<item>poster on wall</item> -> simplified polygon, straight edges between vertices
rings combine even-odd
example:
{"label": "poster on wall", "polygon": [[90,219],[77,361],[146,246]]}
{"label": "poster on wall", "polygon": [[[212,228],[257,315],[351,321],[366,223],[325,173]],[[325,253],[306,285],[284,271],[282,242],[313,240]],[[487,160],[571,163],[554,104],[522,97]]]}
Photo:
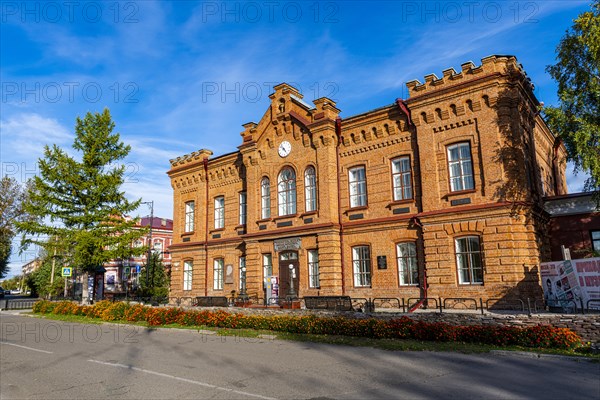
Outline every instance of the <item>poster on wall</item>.
{"label": "poster on wall", "polygon": [[545,301],[551,307],[559,307],[565,309],[565,311],[572,311],[576,308],[580,309],[582,305],[587,308],[592,309],[600,309],[600,258],[591,258],[587,259],[569,260],[562,261],[541,263],[540,271]]}

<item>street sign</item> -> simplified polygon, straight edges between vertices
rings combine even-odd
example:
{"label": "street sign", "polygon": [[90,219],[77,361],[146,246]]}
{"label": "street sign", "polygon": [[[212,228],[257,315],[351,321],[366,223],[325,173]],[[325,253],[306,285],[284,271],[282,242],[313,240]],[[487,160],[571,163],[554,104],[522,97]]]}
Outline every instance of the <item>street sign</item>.
{"label": "street sign", "polygon": [[70,267],[63,267],[62,270],[62,276],[65,277],[71,277],[72,275],[72,268]]}
{"label": "street sign", "polygon": [[141,269],[140,265],[138,265],[140,264],[136,265],[136,273],[137,273],[139,274]]}

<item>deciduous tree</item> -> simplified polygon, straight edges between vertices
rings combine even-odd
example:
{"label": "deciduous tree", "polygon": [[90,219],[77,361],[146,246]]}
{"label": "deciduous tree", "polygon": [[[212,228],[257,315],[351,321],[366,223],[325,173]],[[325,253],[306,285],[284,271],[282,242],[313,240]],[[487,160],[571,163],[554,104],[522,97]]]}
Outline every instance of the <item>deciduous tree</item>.
{"label": "deciduous tree", "polygon": [[558,84],[559,107],[544,108],[549,126],[563,141],[567,149],[569,158],[575,164],[575,172],[582,171],[589,173],[590,177],[585,182],[585,191],[596,191],[600,189],[600,0],[593,0],[590,11],[580,14],[557,47],[557,63],[546,69]]}

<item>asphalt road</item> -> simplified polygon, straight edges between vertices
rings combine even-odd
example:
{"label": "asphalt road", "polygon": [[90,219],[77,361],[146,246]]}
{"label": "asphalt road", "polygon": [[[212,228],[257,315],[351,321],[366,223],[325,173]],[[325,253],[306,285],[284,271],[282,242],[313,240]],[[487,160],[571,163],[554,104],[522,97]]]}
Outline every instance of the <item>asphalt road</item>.
{"label": "asphalt road", "polygon": [[93,325],[66,323],[22,316],[7,312],[0,312],[0,399],[7,399],[223,399],[443,399],[447,398],[476,399],[600,399],[600,363],[562,358],[496,354],[470,355],[453,353],[415,352],[394,352],[367,348],[209,335],[194,330],[148,329],[109,324]]}

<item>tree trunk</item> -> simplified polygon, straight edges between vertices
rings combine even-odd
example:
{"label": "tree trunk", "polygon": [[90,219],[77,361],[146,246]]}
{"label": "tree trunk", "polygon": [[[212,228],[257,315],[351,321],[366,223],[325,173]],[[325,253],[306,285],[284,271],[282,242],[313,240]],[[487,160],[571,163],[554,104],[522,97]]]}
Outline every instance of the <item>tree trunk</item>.
{"label": "tree trunk", "polygon": [[81,303],[82,305],[86,305],[90,304],[90,300],[92,295],[93,295],[93,290],[91,294],[88,289],[88,283],[90,275],[88,272],[83,272],[81,276],[82,282],[82,299]]}

